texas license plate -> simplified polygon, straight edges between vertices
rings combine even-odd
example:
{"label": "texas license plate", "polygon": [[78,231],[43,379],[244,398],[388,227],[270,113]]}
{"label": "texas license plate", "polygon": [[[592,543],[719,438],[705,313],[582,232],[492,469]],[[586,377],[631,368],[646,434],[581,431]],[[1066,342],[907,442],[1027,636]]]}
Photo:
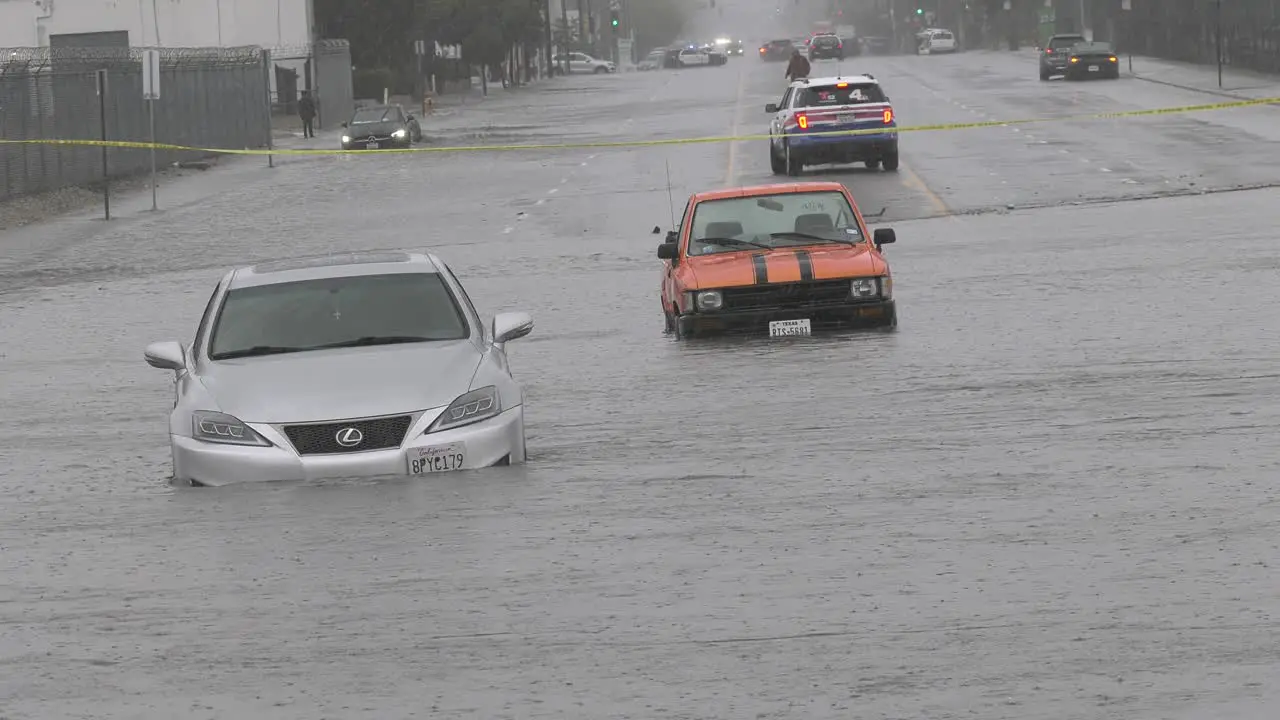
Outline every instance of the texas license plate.
{"label": "texas license plate", "polygon": [[418,475],[461,470],[465,463],[465,446],[461,443],[453,443],[448,445],[416,448],[408,450],[408,470],[410,475]]}
{"label": "texas license plate", "polygon": [[1099,70],[1099,66],[1095,65],[1091,65],[1088,67],[1088,71],[1092,72],[1096,72]]}
{"label": "texas license plate", "polygon": [[769,337],[811,336],[811,321],[808,319],[800,319],[796,320],[771,321],[769,324]]}
{"label": "texas license plate", "polygon": [[370,141],[366,143],[366,149],[378,149],[380,144],[376,141]]}

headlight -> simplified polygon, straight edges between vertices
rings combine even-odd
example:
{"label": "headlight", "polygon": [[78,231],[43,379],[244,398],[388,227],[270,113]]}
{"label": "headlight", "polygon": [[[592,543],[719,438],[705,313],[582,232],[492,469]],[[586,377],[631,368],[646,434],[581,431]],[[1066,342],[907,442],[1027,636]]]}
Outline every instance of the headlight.
{"label": "headlight", "polygon": [[407,133],[405,129],[400,129],[393,132],[392,135],[393,138],[401,139],[405,137]]}
{"label": "headlight", "polygon": [[1069,60],[1070,63],[1077,63],[1079,62],[1079,58],[1077,57],[1071,57]]}
{"label": "headlight", "polygon": [[351,137],[347,135],[343,135],[341,139],[341,143],[347,144],[351,142]]}
{"label": "headlight", "polygon": [[887,299],[891,296],[891,280],[887,277],[868,277],[864,278],[857,278],[851,281],[851,296],[856,299],[880,298]]}
{"label": "headlight", "polygon": [[224,413],[209,411],[195,411],[192,418],[192,432],[195,439],[211,443],[265,447],[271,444],[237,418]]}
{"label": "headlight", "polygon": [[714,311],[723,308],[723,297],[721,291],[703,291],[696,294],[696,305],[698,310],[703,311]]}
{"label": "headlight", "polygon": [[460,427],[482,421],[498,415],[501,411],[500,399],[495,385],[467,392],[458,397],[432,424],[425,432],[430,433]]}

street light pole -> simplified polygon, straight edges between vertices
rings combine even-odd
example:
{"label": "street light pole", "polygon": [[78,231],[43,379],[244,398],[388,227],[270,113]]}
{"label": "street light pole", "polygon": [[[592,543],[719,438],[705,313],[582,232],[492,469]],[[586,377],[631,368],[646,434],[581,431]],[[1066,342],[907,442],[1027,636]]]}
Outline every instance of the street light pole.
{"label": "street light pole", "polygon": [[1215,44],[1217,60],[1217,64],[1218,84],[1219,88],[1223,88],[1223,62],[1222,39],[1222,25],[1221,20],[1222,0],[1216,0],[1215,5]]}

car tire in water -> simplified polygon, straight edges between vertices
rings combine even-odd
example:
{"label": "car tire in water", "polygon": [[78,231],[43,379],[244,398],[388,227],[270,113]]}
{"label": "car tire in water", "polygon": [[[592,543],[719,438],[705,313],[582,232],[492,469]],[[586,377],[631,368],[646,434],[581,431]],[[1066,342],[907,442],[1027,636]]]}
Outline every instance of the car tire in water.
{"label": "car tire in water", "polygon": [[775,175],[782,175],[786,173],[786,165],[784,160],[778,156],[778,155],[771,146],[769,151],[771,171]]}
{"label": "car tire in water", "polygon": [[870,170],[874,170],[879,169],[880,165],[880,160],[876,159],[874,160],[868,160],[864,161],[865,167]]}
{"label": "car tire in water", "polygon": [[803,163],[790,152],[789,144],[783,148],[785,153],[784,160],[784,171],[786,175],[796,177],[801,175],[803,168]]}
{"label": "car tire in water", "polygon": [[896,172],[899,167],[899,156],[896,148],[894,151],[885,154],[882,159],[883,168],[887,171]]}
{"label": "car tire in water", "polygon": [[1041,70],[1039,76],[1041,81],[1048,81],[1051,77],[1049,73],[1045,71]]}

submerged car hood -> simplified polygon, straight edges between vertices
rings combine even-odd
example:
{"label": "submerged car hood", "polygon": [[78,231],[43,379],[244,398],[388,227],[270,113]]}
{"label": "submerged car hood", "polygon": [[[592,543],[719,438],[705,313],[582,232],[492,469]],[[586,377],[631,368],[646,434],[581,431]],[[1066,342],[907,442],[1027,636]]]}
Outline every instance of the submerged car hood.
{"label": "submerged car hood", "polygon": [[800,268],[797,252],[808,253],[817,280],[879,275],[887,271],[886,263],[866,243],[854,246],[840,245],[789,247],[767,251],[740,252],[689,257],[689,266],[699,288],[719,288],[758,284],[753,256],[764,255],[768,283],[800,281]]}
{"label": "submerged car hood", "polygon": [[470,340],[462,340],[297,353],[211,362],[200,379],[220,409],[246,422],[269,423],[306,422],[347,419],[414,412],[444,406],[468,390],[482,355]]}
{"label": "submerged car hood", "polygon": [[399,122],[389,121],[385,122],[350,124],[347,130],[347,134],[355,138],[371,135],[388,135],[397,130],[401,129],[401,125]]}

